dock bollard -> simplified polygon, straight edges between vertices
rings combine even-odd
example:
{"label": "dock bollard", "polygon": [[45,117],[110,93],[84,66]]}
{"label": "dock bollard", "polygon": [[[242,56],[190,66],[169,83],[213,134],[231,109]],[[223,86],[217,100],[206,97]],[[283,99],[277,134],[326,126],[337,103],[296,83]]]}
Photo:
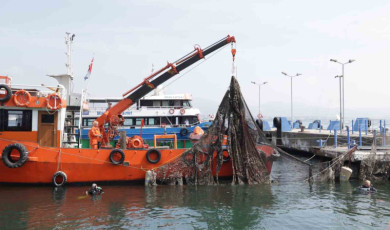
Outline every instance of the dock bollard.
{"label": "dock bollard", "polygon": [[338,130],[334,129],[334,147],[337,148],[337,131]]}
{"label": "dock bollard", "polygon": [[359,146],[362,146],[362,137],[361,132],[361,128],[359,125]]}
{"label": "dock bollard", "polygon": [[347,139],[348,149],[350,149],[350,137],[349,126],[345,127],[347,128]]}

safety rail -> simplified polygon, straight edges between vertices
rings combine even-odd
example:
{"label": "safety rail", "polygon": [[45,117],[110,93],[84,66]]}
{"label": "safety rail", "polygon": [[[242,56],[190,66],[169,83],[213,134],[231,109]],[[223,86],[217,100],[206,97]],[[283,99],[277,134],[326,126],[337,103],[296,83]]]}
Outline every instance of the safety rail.
{"label": "safety rail", "polygon": [[176,134],[166,134],[162,135],[154,135],[154,148],[157,148],[157,139],[174,139],[174,149],[177,149],[177,138]]}

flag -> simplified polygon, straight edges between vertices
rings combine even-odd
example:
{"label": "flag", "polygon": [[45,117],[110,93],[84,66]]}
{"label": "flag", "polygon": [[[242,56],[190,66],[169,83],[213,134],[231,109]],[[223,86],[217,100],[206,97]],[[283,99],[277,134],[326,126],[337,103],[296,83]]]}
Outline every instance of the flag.
{"label": "flag", "polygon": [[84,80],[90,79],[89,78],[90,76],[92,71],[93,61],[94,63],[94,58],[92,58],[90,65],[89,65],[87,73],[85,77],[84,76]]}

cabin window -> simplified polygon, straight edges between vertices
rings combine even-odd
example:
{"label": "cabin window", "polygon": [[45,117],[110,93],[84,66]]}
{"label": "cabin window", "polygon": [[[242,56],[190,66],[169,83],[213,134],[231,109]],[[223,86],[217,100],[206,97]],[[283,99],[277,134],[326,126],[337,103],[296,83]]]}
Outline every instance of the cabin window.
{"label": "cabin window", "polygon": [[0,110],[0,118],[1,122],[0,127],[0,131],[31,131],[32,129],[32,111],[30,110]]}
{"label": "cabin window", "polygon": [[153,101],[153,107],[160,107],[161,105],[161,101]]}
{"label": "cabin window", "polygon": [[83,118],[83,124],[82,125],[86,127],[91,127],[93,123],[93,121],[97,118]]}
{"label": "cabin window", "polygon": [[142,118],[136,118],[136,124],[134,124],[140,126],[141,124]]}
{"label": "cabin window", "polygon": [[175,100],[174,103],[174,107],[181,107],[181,101],[177,100]]}
{"label": "cabin window", "polygon": [[190,107],[191,106],[189,101],[183,101],[183,107]]}
{"label": "cabin window", "polygon": [[149,118],[146,120],[148,120],[147,124],[150,125],[155,125],[155,119],[153,118]]}
{"label": "cabin window", "polygon": [[130,126],[134,125],[133,118],[125,118],[124,126],[125,125],[126,126]]}
{"label": "cabin window", "polygon": [[141,106],[153,106],[153,101],[151,100],[141,100],[140,104],[141,102]]}
{"label": "cabin window", "polygon": [[165,100],[162,101],[162,106],[164,107],[168,107],[169,105],[169,101]]}
{"label": "cabin window", "polygon": [[41,119],[41,123],[51,124],[54,123],[54,118],[55,118],[54,114],[42,114]]}

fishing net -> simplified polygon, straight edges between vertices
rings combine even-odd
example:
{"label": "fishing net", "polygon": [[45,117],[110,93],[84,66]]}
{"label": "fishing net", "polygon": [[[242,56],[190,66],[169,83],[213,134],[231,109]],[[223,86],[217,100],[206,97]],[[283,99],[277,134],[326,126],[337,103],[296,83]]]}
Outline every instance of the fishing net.
{"label": "fishing net", "polygon": [[[227,176],[226,171],[230,171],[231,184],[248,184],[269,183],[269,174],[266,167],[266,156],[264,152],[258,149],[256,145],[271,145],[266,138],[255,122],[241,93],[239,85],[235,77],[232,77],[229,89],[224,96],[216,114],[214,121],[207,131],[193,146],[174,161],[161,167],[156,170],[158,180],[167,184],[188,184],[207,185],[219,183],[219,174],[222,173],[221,169],[225,170],[224,176]],[[226,166],[228,161],[230,165]]]}

